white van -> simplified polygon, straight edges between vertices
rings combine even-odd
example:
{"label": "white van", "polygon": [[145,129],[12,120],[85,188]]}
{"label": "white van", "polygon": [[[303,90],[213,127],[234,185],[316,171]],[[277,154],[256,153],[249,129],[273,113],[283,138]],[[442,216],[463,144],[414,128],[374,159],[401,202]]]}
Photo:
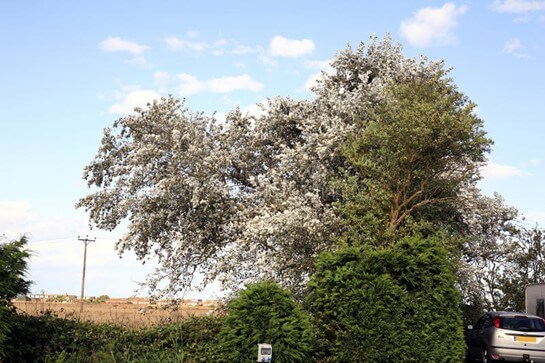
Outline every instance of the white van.
{"label": "white van", "polygon": [[525,309],[528,314],[532,314],[540,317],[545,318],[545,283],[539,283],[537,284],[531,284],[526,286],[525,297]]}

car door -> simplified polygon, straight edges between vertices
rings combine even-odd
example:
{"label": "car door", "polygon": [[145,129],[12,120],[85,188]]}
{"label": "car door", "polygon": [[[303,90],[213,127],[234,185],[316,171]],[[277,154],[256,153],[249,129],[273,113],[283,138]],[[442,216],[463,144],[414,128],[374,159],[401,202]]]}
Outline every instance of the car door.
{"label": "car door", "polygon": [[473,328],[469,330],[468,335],[468,352],[471,357],[476,358],[481,356],[483,327],[490,315],[486,314],[479,319]]}

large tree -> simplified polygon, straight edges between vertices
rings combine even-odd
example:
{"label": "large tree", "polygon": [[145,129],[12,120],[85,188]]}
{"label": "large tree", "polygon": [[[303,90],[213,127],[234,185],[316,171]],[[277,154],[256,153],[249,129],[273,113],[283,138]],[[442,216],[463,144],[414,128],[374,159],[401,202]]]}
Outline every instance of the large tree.
{"label": "large tree", "polygon": [[490,309],[501,310],[522,311],[526,310],[525,301],[526,286],[530,284],[545,283],[545,231],[537,226],[531,228],[520,228],[519,232],[509,241],[504,258],[504,263],[495,271],[494,289],[495,287],[492,303]]}
{"label": "large tree", "polygon": [[492,196],[482,196],[477,188],[466,189],[464,198],[466,202],[459,207],[461,217],[457,226],[460,232],[457,271],[459,288],[464,298],[464,304],[471,305],[477,303],[484,309],[493,310],[500,308],[500,301],[502,294],[501,281],[511,254],[516,252],[518,248],[514,242],[522,232],[517,222],[518,212],[515,208],[506,205],[502,197],[496,193]]}
{"label": "large tree", "polygon": [[[344,217],[334,205],[345,198],[332,181],[356,170],[355,164],[343,150],[350,140],[364,138],[366,130],[379,137],[384,124],[391,128],[390,143],[376,144],[382,147],[395,146],[395,133],[399,131],[404,140],[421,139],[421,155],[439,150],[444,164],[426,164],[429,160],[421,157],[416,163],[399,163],[395,166],[416,168],[398,173],[413,173],[412,187],[407,192],[416,193],[418,187],[425,188],[418,195],[428,198],[445,198],[454,203],[461,184],[474,178],[477,164],[481,162],[490,142],[482,136],[481,123],[472,113],[473,106],[447,78],[443,63],[405,58],[400,46],[393,46],[389,38],[379,41],[373,37],[367,46],[362,43],[355,51],[349,48],[339,53],[332,63],[333,72],[324,74],[312,100],[300,101],[284,98],[274,98],[263,104],[263,116],[253,117],[234,109],[223,123],[199,113],[191,113],[178,101],[170,97],[150,104],[148,108],[116,121],[112,128],[106,129],[97,156],[84,170],[84,177],[95,190],[76,204],[89,212],[90,220],[99,227],[110,230],[128,218],[128,231],[117,244],[120,251],[133,250],[142,259],[155,254],[161,265],[149,281],[153,288],[164,277],[170,282],[168,290],[175,292],[189,285],[195,272],[199,271],[206,276],[204,284],[215,277],[230,286],[265,278],[273,278],[290,287],[298,287],[308,276],[319,253],[335,247],[337,237],[346,226],[338,222]],[[411,205],[398,206],[398,225],[418,210],[424,199],[411,198]],[[456,146],[450,163],[447,140],[459,131],[465,133],[451,143]],[[387,178],[391,170],[377,164],[378,178]],[[425,170],[433,165],[434,183],[427,184]],[[413,99],[418,101],[418,109],[404,110]],[[398,152],[408,151],[413,144],[399,144]],[[436,134],[443,138],[444,143],[435,146]],[[397,111],[404,112],[399,120],[395,121]],[[417,119],[411,118],[411,110],[415,111]],[[363,152],[371,161],[374,155]],[[447,177],[455,178],[452,186]],[[400,129],[392,129],[396,121]],[[448,187],[444,192],[434,189]],[[369,181],[369,173],[362,178]]]}

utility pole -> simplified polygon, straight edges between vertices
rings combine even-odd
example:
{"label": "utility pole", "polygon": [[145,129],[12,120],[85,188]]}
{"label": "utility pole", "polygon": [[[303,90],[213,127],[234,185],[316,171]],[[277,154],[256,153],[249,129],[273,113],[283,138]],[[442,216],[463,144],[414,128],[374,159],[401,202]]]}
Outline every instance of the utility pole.
{"label": "utility pole", "polygon": [[84,239],[79,236],[78,235],[78,240],[84,242],[84,249],[83,266],[82,279],[81,288],[80,309],[80,317],[83,311],[84,297],[85,278],[86,268],[87,247],[90,242],[92,242],[96,241],[96,238],[92,239],[88,238],[88,236],[87,235]]}

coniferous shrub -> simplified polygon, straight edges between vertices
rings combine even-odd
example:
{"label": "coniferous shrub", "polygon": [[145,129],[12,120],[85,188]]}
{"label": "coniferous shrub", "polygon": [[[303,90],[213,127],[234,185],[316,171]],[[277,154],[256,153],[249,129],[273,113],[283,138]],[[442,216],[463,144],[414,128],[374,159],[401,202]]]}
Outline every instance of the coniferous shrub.
{"label": "coniferous shrub", "polygon": [[272,360],[277,363],[288,362],[308,362],[313,352],[314,346],[314,336],[310,319],[295,300],[290,292],[279,287],[275,282],[267,281],[249,285],[233,300],[228,305],[228,312],[221,331],[221,347],[222,356],[220,361],[227,362],[255,362],[257,358],[257,348],[259,343],[268,343],[272,345]]}
{"label": "coniferous shrub", "polygon": [[329,362],[462,362],[465,349],[458,292],[455,287],[455,280],[446,251],[434,240],[411,237],[398,242],[393,248],[380,250],[363,247],[350,247],[322,255],[318,263],[316,272],[309,283],[308,307],[322,335],[321,355]]}

